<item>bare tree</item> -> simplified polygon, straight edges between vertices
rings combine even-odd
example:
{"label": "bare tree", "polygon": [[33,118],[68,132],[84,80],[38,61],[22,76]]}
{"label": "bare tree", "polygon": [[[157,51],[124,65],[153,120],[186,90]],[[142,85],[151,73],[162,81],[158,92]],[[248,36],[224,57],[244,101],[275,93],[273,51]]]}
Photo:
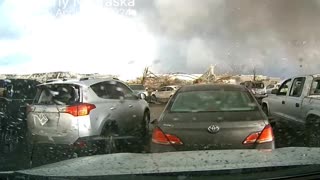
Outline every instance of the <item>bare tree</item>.
{"label": "bare tree", "polygon": [[256,81],[256,67],[254,65],[253,70],[253,81]]}

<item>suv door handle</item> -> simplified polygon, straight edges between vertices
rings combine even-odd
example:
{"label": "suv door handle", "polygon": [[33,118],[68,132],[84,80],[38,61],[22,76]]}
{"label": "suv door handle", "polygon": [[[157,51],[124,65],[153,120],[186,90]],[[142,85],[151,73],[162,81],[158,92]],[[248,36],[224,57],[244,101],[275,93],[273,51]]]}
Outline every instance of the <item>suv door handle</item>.
{"label": "suv door handle", "polygon": [[285,101],[282,101],[282,104],[285,104]]}
{"label": "suv door handle", "polygon": [[299,103],[296,103],[295,105],[296,107],[300,107]]}
{"label": "suv door handle", "polygon": [[133,107],[133,105],[129,104],[129,108]]}
{"label": "suv door handle", "polygon": [[115,107],[111,107],[110,110],[112,110],[117,109]]}

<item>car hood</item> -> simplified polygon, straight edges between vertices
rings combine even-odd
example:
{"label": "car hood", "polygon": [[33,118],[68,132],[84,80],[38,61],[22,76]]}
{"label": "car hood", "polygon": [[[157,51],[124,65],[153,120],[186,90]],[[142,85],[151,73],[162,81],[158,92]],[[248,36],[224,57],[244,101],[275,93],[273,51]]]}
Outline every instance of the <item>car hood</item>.
{"label": "car hood", "polygon": [[291,147],[287,148],[277,149],[272,151],[252,150],[224,150],[172,152],[162,153],[144,154],[124,153],[104,155],[100,155],[78,158],[47,165],[27,170],[16,171],[18,173],[37,176],[95,176],[117,175],[136,174],[170,173],[175,172],[190,172],[218,170],[228,170],[249,168],[278,167],[304,165],[320,165],[320,148]]}

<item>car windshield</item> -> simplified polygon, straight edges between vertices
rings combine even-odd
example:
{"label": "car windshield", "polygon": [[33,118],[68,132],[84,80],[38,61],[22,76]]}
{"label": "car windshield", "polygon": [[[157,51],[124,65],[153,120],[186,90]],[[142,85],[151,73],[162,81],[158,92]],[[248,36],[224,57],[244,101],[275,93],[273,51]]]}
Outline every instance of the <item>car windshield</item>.
{"label": "car windshield", "polygon": [[[302,166],[311,166],[310,170],[320,171],[320,101],[320,9],[320,0],[100,0],[0,0],[0,179],[9,179],[2,176],[2,172],[18,176],[25,173],[53,178],[72,179],[78,176],[102,178],[109,175],[116,179],[123,175],[133,175],[126,179],[141,177],[136,175],[156,175],[165,178],[175,175],[179,179],[193,179],[204,174],[212,179],[221,178],[241,179],[240,175],[250,175],[246,178],[277,179],[275,171],[288,176],[295,174],[307,174]],[[297,170],[281,172],[288,167],[293,167]]]}
{"label": "car windshield", "polygon": [[219,112],[240,111],[250,111],[255,110],[257,106],[254,100],[248,92],[240,91],[195,91],[193,92],[182,92],[177,94],[170,109],[170,112]]}

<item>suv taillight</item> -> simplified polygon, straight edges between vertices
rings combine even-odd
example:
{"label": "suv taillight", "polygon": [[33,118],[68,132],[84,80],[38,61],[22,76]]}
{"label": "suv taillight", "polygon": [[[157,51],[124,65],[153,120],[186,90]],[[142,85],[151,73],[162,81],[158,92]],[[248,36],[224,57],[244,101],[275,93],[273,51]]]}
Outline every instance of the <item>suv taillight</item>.
{"label": "suv taillight", "polygon": [[92,104],[86,103],[81,103],[83,104],[79,104],[66,107],[65,111],[63,112],[68,113],[74,116],[82,116],[89,115],[90,111],[96,108],[96,106]]}
{"label": "suv taillight", "polygon": [[268,142],[272,142],[274,139],[273,131],[271,125],[269,124],[270,125],[266,125],[264,129],[260,132],[256,132],[252,133],[248,136],[246,138],[243,142],[243,144],[252,144],[257,143],[259,144]]}
{"label": "suv taillight", "polygon": [[173,135],[169,134],[165,134],[160,128],[156,127],[153,131],[152,138],[152,142],[156,144],[169,145],[182,145],[183,143],[179,138]]}

